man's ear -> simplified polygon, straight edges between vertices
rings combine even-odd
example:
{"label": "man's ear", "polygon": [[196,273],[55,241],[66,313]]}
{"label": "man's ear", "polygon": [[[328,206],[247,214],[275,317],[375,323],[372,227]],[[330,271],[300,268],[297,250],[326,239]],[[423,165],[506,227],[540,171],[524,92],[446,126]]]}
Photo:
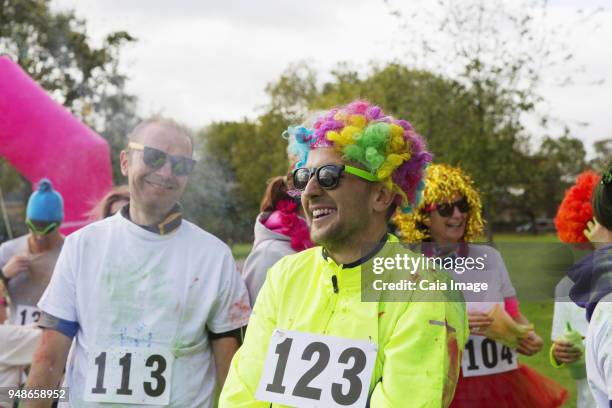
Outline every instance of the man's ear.
{"label": "man's ear", "polygon": [[373,207],[374,211],[386,213],[391,205],[392,205],[395,198],[396,194],[392,192],[383,185],[374,187],[373,195]]}
{"label": "man's ear", "polygon": [[128,172],[129,152],[123,149],[120,153],[120,164],[121,172],[124,176],[128,176]]}
{"label": "man's ear", "polygon": [[423,219],[422,223],[429,228],[431,228],[431,220],[430,215],[426,215]]}

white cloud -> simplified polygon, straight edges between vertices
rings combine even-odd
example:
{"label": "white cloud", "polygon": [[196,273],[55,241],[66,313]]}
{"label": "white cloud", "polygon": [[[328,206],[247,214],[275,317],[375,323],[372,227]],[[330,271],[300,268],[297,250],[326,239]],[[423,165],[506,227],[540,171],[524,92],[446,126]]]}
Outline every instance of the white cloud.
{"label": "white cloud", "polygon": [[[123,51],[123,65],[130,76],[128,89],[139,96],[142,114],[162,112],[197,128],[214,120],[230,120],[256,116],[258,107],[267,102],[264,87],[276,78],[292,61],[309,60],[322,77],[339,61],[347,61],[363,68],[371,59],[381,62],[392,60],[402,54],[396,24],[381,0],[296,1],[276,0],[232,0],[221,2],[206,0],[193,0],[177,2],[139,0],[135,1],[54,0],[52,4],[57,9],[74,8],[78,16],[86,18],[92,39],[99,42],[107,32],[125,29],[140,40]],[[551,0],[551,19],[563,22],[579,7],[603,6],[607,11],[598,17],[604,24],[595,34],[578,30],[573,36],[576,59],[588,67],[587,79],[604,78],[608,80],[603,86],[559,88],[548,86],[542,88],[551,113],[571,125],[578,120],[592,123],[586,130],[574,126],[575,134],[590,142],[603,137],[612,137],[612,127],[609,97],[612,93],[612,55],[608,39],[612,37],[612,12],[609,0]]]}

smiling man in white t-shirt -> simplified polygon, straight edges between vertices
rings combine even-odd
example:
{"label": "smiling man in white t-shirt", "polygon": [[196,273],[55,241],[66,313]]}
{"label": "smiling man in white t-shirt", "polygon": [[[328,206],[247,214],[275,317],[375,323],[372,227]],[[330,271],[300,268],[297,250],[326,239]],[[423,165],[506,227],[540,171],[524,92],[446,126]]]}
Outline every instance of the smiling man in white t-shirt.
{"label": "smiling man in white t-shirt", "polygon": [[[130,134],[128,148],[121,153],[121,170],[128,178],[131,202],[114,216],[88,226],[68,237],[57,264],[52,280],[38,306],[44,311],[40,324],[45,331],[35,356],[27,388],[55,388],[59,384],[73,336],[76,342],[66,377],[71,406],[99,406],[109,404],[141,406],[212,407],[215,384],[225,380],[230,361],[239,344],[240,331],[247,323],[250,310],[246,288],[237,271],[229,248],[215,237],[182,218],[178,202],[185,188],[188,176],[195,163],[192,159],[193,142],[187,130],[170,120],[155,118],[142,123]],[[49,402],[35,401],[31,406],[48,406]]]}

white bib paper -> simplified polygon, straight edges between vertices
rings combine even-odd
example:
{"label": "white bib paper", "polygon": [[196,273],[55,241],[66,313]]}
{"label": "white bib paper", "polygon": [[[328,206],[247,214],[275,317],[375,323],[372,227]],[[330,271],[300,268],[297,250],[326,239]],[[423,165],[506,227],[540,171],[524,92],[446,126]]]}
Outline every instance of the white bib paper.
{"label": "white bib paper", "polygon": [[518,367],[516,351],[483,336],[474,335],[470,335],[463,354],[462,361],[462,372],[464,377],[479,376],[494,374],[513,370]]}
{"label": "white bib paper", "polygon": [[167,349],[160,349],[129,347],[115,347],[107,349],[97,349],[88,353],[87,377],[85,386],[84,401],[132,404],[169,405],[172,373],[173,354]]}
{"label": "white bib paper", "polygon": [[21,305],[17,304],[16,307],[16,314],[17,324],[22,325],[29,325],[35,323],[37,323],[41,315],[40,311],[36,306]]}
{"label": "white bib paper", "polygon": [[266,401],[298,407],[365,407],[378,346],[370,342],[294,331],[276,329],[272,336],[261,379],[255,395],[258,400]]}

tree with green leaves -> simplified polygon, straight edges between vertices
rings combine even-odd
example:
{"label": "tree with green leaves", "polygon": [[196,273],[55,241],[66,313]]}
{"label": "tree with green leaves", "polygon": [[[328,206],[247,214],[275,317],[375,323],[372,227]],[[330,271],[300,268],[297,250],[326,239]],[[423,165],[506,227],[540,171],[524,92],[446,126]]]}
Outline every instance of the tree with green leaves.
{"label": "tree with green leaves", "polygon": [[[217,122],[203,129],[197,137],[202,143],[202,154],[209,159],[215,158],[215,162],[232,186],[227,192],[227,196],[223,198],[225,209],[231,209],[232,214],[230,218],[235,225],[232,231],[226,231],[221,235],[238,239],[252,235],[252,226],[259,209],[259,204],[266,186],[267,180],[275,176],[287,174],[289,166],[286,151],[286,142],[281,136],[291,122],[276,111],[269,111],[259,117],[256,121],[228,122]],[[210,203],[209,198],[203,197],[204,202]]]}
{"label": "tree with green leaves", "polygon": [[590,166],[595,170],[601,173],[607,170],[612,163],[612,138],[600,140],[594,143],[595,156],[590,162]]}
{"label": "tree with green leaves", "polygon": [[536,217],[543,216],[553,219],[566,190],[573,184],[576,178],[586,167],[586,153],[582,140],[565,135],[559,138],[546,137],[541,143],[539,149],[535,153],[516,157],[521,164],[520,171],[520,181],[514,185],[514,189],[517,193],[506,203],[507,206],[520,209],[534,225],[533,233],[538,233],[537,228]]}
{"label": "tree with green leaves", "polygon": [[[470,0],[466,1],[440,0],[433,2],[392,3],[386,0],[392,15],[398,19],[403,45],[407,51],[406,59],[419,68],[442,75],[460,84],[464,91],[466,130],[457,152],[462,159],[460,164],[473,175],[479,188],[484,192],[483,199],[486,218],[490,220],[508,196],[508,189],[519,181],[518,177],[531,177],[520,172],[521,161],[510,157],[514,153],[528,150],[528,136],[523,126],[523,119],[526,114],[536,115],[543,126],[551,119],[537,108],[541,101],[540,86],[550,80],[559,85],[571,84],[578,69],[573,63],[574,57],[564,41],[575,27],[552,26],[548,18],[548,2],[544,0],[523,0],[516,2],[497,0]],[[588,21],[596,12],[577,16],[577,20]],[[552,68],[571,67],[556,72]],[[456,165],[455,160],[443,159]]]}
{"label": "tree with green leaves", "polygon": [[[487,196],[496,196],[490,202],[497,206],[508,193],[507,188],[518,181],[520,163],[514,159],[526,145],[527,141],[520,133],[514,122],[497,123],[496,118],[487,116],[485,122],[474,100],[473,90],[456,80],[452,80],[425,70],[413,69],[397,63],[392,63],[384,66],[373,65],[367,73],[361,75],[350,68],[348,64],[339,64],[331,73],[333,79],[317,88],[315,72],[306,72],[302,65],[290,66],[276,83],[268,86],[273,106],[282,105],[284,101],[295,101],[292,110],[298,112],[328,108],[335,105],[346,103],[356,98],[363,98],[374,101],[396,116],[408,118],[419,132],[426,138],[429,148],[434,154],[434,161],[460,165],[476,178],[479,186]],[[486,89],[482,97],[493,98]],[[305,94],[304,89],[312,90]],[[487,132],[485,137],[482,132]]]}

